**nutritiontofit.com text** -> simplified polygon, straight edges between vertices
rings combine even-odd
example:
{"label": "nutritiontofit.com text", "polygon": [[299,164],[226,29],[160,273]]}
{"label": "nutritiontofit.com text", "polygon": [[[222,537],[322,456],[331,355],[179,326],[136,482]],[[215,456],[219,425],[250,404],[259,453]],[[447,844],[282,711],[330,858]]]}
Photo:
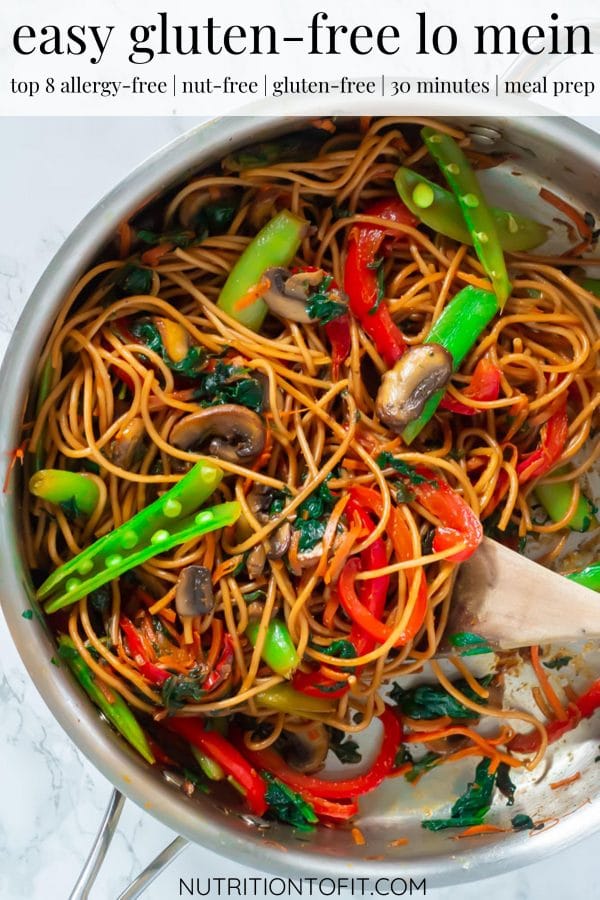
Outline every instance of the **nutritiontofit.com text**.
{"label": "nutritiontofit.com text", "polygon": [[203,878],[197,877],[179,878],[178,897],[220,897],[233,898],[237,897],[252,898],[284,898],[379,897],[393,898],[398,897],[426,896],[426,882],[424,878],[419,879],[396,877],[392,878],[384,877],[373,879],[355,876],[334,878],[324,877],[283,878],[279,877],[248,877],[244,878],[216,877]]}

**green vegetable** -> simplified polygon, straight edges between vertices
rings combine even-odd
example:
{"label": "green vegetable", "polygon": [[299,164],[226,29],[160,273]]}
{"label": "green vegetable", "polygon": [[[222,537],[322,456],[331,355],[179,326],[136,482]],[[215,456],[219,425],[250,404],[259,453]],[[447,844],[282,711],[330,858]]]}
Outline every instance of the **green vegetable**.
{"label": "green vegetable", "polygon": [[259,282],[264,272],[271,267],[287,267],[295,256],[309,224],[288,210],[283,210],[266,224],[245,249],[233,267],[221,292],[217,305],[229,315],[253,331],[259,331],[268,310],[266,303],[260,298],[242,309],[237,310],[236,305]]}
{"label": "green vegetable", "polygon": [[291,495],[291,493],[288,488],[281,489],[271,488],[269,495],[271,500],[268,512],[269,517],[274,517],[280,515],[284,508],[287,500]]}
{"label": "green vegetable", "polygon": [[403,760],[412,762],[412,768],[405,773],[403,778],[410,783],[413,783],[420,779],[426,773],[437,766],[443,759],[443,755],[430,751],[415,762],[411,759]]}
{"label": "green vegetable", "polygon": [[197,213],[192,223],[199,240],[203,240],[208,236],[225,234],[228,231],[238,209],[238,203],[236,199],[226,199],[225,198],[205,203]]}
{"label": "green vegetable", "polygon": [[153,764],[155,760],[145,735],[142,729],[129,706],[119,693],[111,690],[106,692],[97,685],[94,674],[77,650],[71,638],[66,636],[60,636],[58,643],[58,650],[60,658],[68,665],[78,681],[92,700],[100,709],[106,717],[123,736],[149,763]]}
{"label": "green vegetable", "polygon": [[547,662],[543,662],[544,667],[555,670],[559,670],[569,664],[573,657],[564,655],[566,656],[559,656],[552,659]]}
{"label": "green vegetable", "polygon": [[[425,684],[404,690],[398,683],[394,684],[389,696],[399,707],[404,715],[417,720],[429,720],[444,716],[456,719],[478,719],[479,715],[458,701],[441,686]],[[474,692],[463,679],[455,681],[454,686],[469,699],[474,700],[485,705],[486,701]],[[489,684],[493,676],[489,675],[484,678],[478,679],[478,683],[485,687]]]}
{"label": "green vegetable", "polygon": [[341,763],[346,764],[352,764],[361,762],[362,756],[358,748],[358,744],[349,736],[339,729],[330,726],[328,729],[330,736],[330,749]]}
{"label": "green vegetable", "polygon": [[196,746],[189,744],[190,750],[205,776],[212,781],[220,781],[225,779],[226,774],[221,766],[214,760],[203,753]]}
{"label": "green vegetable", "polygon": [[453,647],[460,650],[460,656],[478,655],[493,652],[493,650],[486,639],[473,633],[467,632],[460,632],[449,636],[448,640]]}
{"label": "green vegetable", "polygon": [[[461,243],[473,245],[473,238],[463,216],[459,203],[454,194],[437,185],[411,169],[400,167],[397,171],[394,179],[399,195],[408,209],[426,225],[436,231]],[[542,244],[547,240],[550,229],[542,224],[506,210],[490,207],[499,241],[503,250],[512,252],[530,250]]]}
{"label": "green vegetable", "polygon": [[600,563],[594,563],[577,572],[573,572],[565,577],[583,586],[595,591],[600,591]]}
{"label": "green vegetable", "polygon": [[100,494],[98,486],[94,480],[86,475],[57,469],[41,469],[32,475],[29,482],[29,490],[36,496],[50,503],[62,506],[69,518],[92,515],[97,505]]}
{"label": "green vegetable", "polygon": [[[35,411],[36,419],[39,415],[43,405],[51,390],[54,373],[51,361],[51,353],[48,354],[41,372],[35,407]],[[34,456],[33,467],[35,473],[44,467],[44,446],[46,431],[46,427],[44,427],[34,450]]]}
{"label": "green vegetable", "polygon": [[[268,625],[261,653],[262,660],[276,673],[288,679],[292,676],[300,661],[294,644],[286,624],[282,620],[273,619]],[[246,635],[254,647],[257,642],[260,626],[258,622],[251,622],[246,629]]]}
{"label": "green vegetable", "polygon": [[421,132],[424,141],[430,153],[435,160],[457,199],[462,213],[472,238],[476,253],[486,273],[492,282],[500,307],[503,307],[511,291],[511,287],[494,218],[490,211],[476,176],[462,150],[453,138],[426,126]]}
{"label": "green vegetable", "polygon": [[333,280],[332,276],[326,276],[317,288],[316,292],[311,295],[306,303],[306,310],[311,319],[318,319],[321,325],[324,325],[347,313],[347,305],[331,298],[331,294],[328,290],[330,285]]}
{"label": "green vegetable", "polygon": [[600,298],[600,279],[592,278],[585,278],[578,282],[583,288],[591,293],[596,297]]}
{"label": "green vegetable", "polygon": [[259,692],[256,696],[256,700],[260,706],[280,711],[301,715],[316,713],[331,713],[334,708],[334,701],[328,700],[325,696],[321,697],[311,696],[296,690],[288,683],[282,683]]}
{"label": "green vegetable", "polygon": [[161,685],[161,700],[164,707],[171,711],[183,708],[188,703],[199,703],[204,697],[206,692],[202,689],[202,684],[204,680],[204,674],[199,670],[194,678],[193,669],[189,676],[177,675],[172,675]]}
{"label": "green vegetable", "polygon": [[376,460],[378,466],[383,469],[391,467],[401,475],[407,478],[411,484],[416,485],[422,483],[428,483],[432,480],[423,475],[419,474],[413,466],[393,456],[393,454],[387,451],[380,453]]}
{"label": "green vegetable", "polygon": [[162,357],[165,363],[172,371],[190,378],[195,378],[203,361],[203,350],[198,346],[191,346],[183,360],[176,361],[171,358],[165,348],[158,329],[151,320],[140,320],[131,326],[131,332],[138,341]]}
{"label": "green vegetable", "polygon": [[497,772],[496,785],[501,794],[507,798],[507,806],[512,806],[514,803],[514,796],[516,791],[516,787],[510,777],[510,768],[506,763],[501,762],[498,767]]}
{"label": "green vegetable", "polygon": [[267,789],[265,797],[270,812],[281,821],[291,825],[300,831],[308,832],[313,831],[313,827],[319,821],[312,806],[308,803],[297,793],[267,771],[262,771],[261,775],[267,784]]}
{"label": "green vegetable", "polygon": [[178,230],[161,233],[155,232],[148,229],[142,229],[137,231],[137,238],[148,245],[155,246],[160,244],[169,243],[173,244],[177,247],[182,248],[188,247],[196,237],[195,233],[189,230]]}
{"label": "green vegetable", "polygon": [[194,389],[193,398],[204,407],[228,404],[242,405],[257,412],[262,412],[263,408],[264,394],[263,387],[257,379],[248,375],[248,370],[239,366],[231,365],[218,361],[213,370],[200,372],[196,377],[198,384]]}
{"label": "green vegetable", "polygon": [[329,489],[326,482],[322,482],[298,507],[298,516],[294,522],[293,526],[295,530],[300,532],[298,550],[303,553],[310,550],[323,538],[326,528],[326,522],[321,518],[329,515],[335,504],[336,498]]}
{"label": "green vegetable", "polygon": [[32,620],[33,616],[33,612],[31,609],[27,609],[22,612],[22,618],[26,619],[27,620]]}
{"label": "green vegetable", "polygon": [[528,815],[520,813],[514,816],[511,820],[511,824],[515,831],[527,830],[531,830],[535,827],[532,819]]}
{"label": "green vegetable", "polygon": [[119,296],[145,295],[149,294],[152,286],[153,274],[151,269],[139,266],[132,263],[128,263],[119,271],[115,284]]}
{"label": "green vegetable", "polygon": [[234,152],[225,157],[222,162],[222,167],[225,172],[238,172],[253,168],[269,166],[282,162],[290,161],[301,162],[311,159],[318,153],[326,138],[322,132],[318,133],[304,130],[283,137],[277,140],[260,142]]}
{"label": "green vegetable", "polygon": [[[534,494],[539,502],[553,521],[558,522],[563,518],[571,503],[574,485],[572,480],[551,484],[538,484],[534,490]],[[593,519],[595,510],[592,503],[581,493],[574,513],[567,524],[572,531],[583,532],[588,530]],[[555,471],[552,475],[558,475],[569,471],[568,467]]]}
{"label": "green vegetable", "polygon": [[326,655],[338,658],[347,659],[351,659],[356,658],[356,649],[350,641],[343,639],[337,639],[325,647],[321,646],[316,647],[320,652]]}
{"label": "green vegetable", "polygon": [[447,828],[476,826],[482,824],[491,807],[496,775],[490,775],[488,771],[490,760],[485,758],[478,764],[475,774],[475,780],[469,783],[465,792],[453,805],[450,818],[446,819],[431,819],[422,821],[421,825],[429,831],[439,831]]}
{"label": "green vegetable", "polygon": [[38,590],[37,597],[45,601],[45,611],[50,613],[70,604],[149,559],[179,544],[236,521],[240,513],[239,503],[234,502],[198,511],[199,507],[216,488],[222,477],[222,470],[209,463],[198,462],[177,484],[151,504],[116,529],[104,536],[52,573]]}
{"label": "green vegetable", "polygon": [[[456,371],[483,331],[498,311],[498,301],[495,295],[469,285],[460,291],[447,306],[432,327],[424,343],[438,343],[452,355],[454,371]],[[434,414],[444,394],[443,388],[428,399],[420,416],[406,427],[403,432],[403,438],[406,443],[410,444]]]}

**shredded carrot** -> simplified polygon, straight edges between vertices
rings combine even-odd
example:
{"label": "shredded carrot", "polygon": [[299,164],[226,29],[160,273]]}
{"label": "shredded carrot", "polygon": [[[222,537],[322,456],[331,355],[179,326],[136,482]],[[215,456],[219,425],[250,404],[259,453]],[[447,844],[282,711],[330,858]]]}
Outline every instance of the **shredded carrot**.
{"label": "shredded carrot", "polygon": [[132,229],[127,220],[120,223],[117,231],[119,242],[119,257],[122,259],[126,258],[131,253],[132,235]]}
{"label": "shredded carrot", "polygon": [[262,276],[258,283],[251,286],[245,294],[240,299],[236,301],[233,307],[233,312],[239,312],[253,305],[256,300],[260,298],[269,290],[271,283],[268,277]]}
{"label": "shredded carrot", "polygon": [[168,609],[163,609],[160,613],[160,617],[171,623],[175,622],[177,615],[175,611],[171,609],[167,608]]}
{"label": "shredded carrot", "polygon": [[356,845],[363,846],[366,842],[364,835],[358,827],[353,827],[351,833],[354,841]]}
{"label": "shredded carrot", "polygon": [[18,460],[23,466],[25,453],[29,442],[26,439],[20,446],[8,454],[10,459],[5,478],[3,488],[3,494],[8,492],[10,477],[15,466]]}
{"label": "shredded carrot", "polygon": [[212,580],[213,584],[217,584],[220,580],[222,578],[232,573],[243,558],[242,554],[233,556],[219,564],[214,571],[212,575]]}
{"label": "shredded carrot", "polygon": [[522,761],[511,755],[496,749],[496,745],[506,743],[506,737],[504,729],[494,738],[485,738],[473,729],[466,726],[454,726],[435,732],[414,732],[404,737],[405,743],[420,743],[442,738],[447,738],[453,735],[463,735],[469,738],[479,749],[480,753],[489,758],[496,764],[503,762],[512,767],[522,767]]}
{"label": "shredded carrot", "polygon": [[581,773],[582,772],[578,771],[571,776],[570,776],[556,782],[550,783],[549,787],[553,790],[556,790],[560,788],[571,784],[577,781],[581,778]]}
{"label": "shredded carrot", "polygon": [[325,131],[332,134],[336,132],[336,127],[333,121],[329,118],[322,118],[318,119],[311,120],[312,127]]}
{"label": "shredded carrot", "polygon": [[330,564],[326,570],[324,576],[324,580],[326,584],[336,581],[354,545],[362,532],[362,526],[360,522],[355,522],[346,534],[334,554]]}
{"label": "shredded carrot", "polygon": [[471,826],[461,833],[454,836],[454,839],[457,840],[474,836],[495,833],[504,832],[507,830],[500,827],[489,824],[481,824],[479,825]]}
{"label": "shredded carrot", "polygon": [[328,630],[333,630],[334,618],[339,607],[339,599],[336,590],[332,590],[327,600],[323,614],[323,623]]}
{"label": "shredded carrot", "polygon": [[205,537],[205,547],[203,561],[203,566],[212,571],[214,563],[216,548],[216,541],[214,532],[209,532]]}
{"label": "shredded carrot", "polygon": [[483,290],[490,291],[492,290],[491,282],[486,279],[479,278],[472,274],[459,271],[457,274],[457,278],[466,283],[474,286]]}
{"label": "shredded carrot", "polygon": [[143,253],[140,258],[142,263],[151,267],[157,266],[161,258],[173,250],[175,246],[173,243],[167,242],[151,248]]}
{"label": "shredded carrot", "polygon": [[541,664],[539,657],[539,646],[533,646],[529,649],[533,668],[542,690],[556,718],[561,721],[566,721],[567,714],[550,683],[549,679]]}
{"label": "shredded carrot", "polygon": [[569,218],[576,227],[581,237],[587,246],[592,236],[592,229],[585,220],[584,216],[567,201],[544,187],[539,190],[540,198],[549,203]]}
{"label": "shredded carrot", "polygon": [[405,846],[409,843],[409,839],[407,838],[399,838],[389,842],[388,846],[393,847],[398,847]]}
{"label": "shredded carrot", "polygon": [[192,627],[193,621],[193,616],[182,616],[183,626],[183,631],[184,643],[188,645],[193,643],[193,631]]}

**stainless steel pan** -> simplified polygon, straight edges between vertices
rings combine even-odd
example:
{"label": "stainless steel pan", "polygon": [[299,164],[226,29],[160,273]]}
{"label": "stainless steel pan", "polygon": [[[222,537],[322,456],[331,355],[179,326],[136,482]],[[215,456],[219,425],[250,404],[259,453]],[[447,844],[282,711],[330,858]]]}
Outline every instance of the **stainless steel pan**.
{"label": "stainless steel pan", "polygon": [[[356,847],[347,831],[325,829],[299,842],[287,826],[258,827],[241,807],[226,807],[218,796],[189,799],[159,773],[144,763],[102,720],[65,671],[52,665],[53,642],[41,618],[27,621],[20,614],[33,604],[31,585],[20,552],[19,485],[0,498],[0,560],[2,606],[13,637],[27,669],[47,705],[79,748],[117,789],[181,835],[237,862],[292,876],[336,874],[427,879],[428,886],[455,883],[496,874],[549,855],[600,827],[600,767],[593,763],[600,738],[600,727],[587,723],[579,728],[575,739],[550,753],[546,765],[520,781],[517,804],[508,810],[500,800],[497,816],[509,826],[510,817],[522,809],[534,818],[558,817],[558,825],[534,833],[506,833],[458,841],[420,829],[423,814],[445,810],[472,774],[473,764],[446,766],[428,775],[415,789],[398,778],[361,802],[360,826],[367,844]],[[38,354],[66,292],[112,237],[119,221],[152,197],[239,146],[296,128],[301,122],[296,118],[263,119],[246,117],[217,120],[192,130],[143,164],[89,213],[58,252],[35,289],[16,328],[0,373],[1,418],[0,423],[0,459],[17,445],[29,385]],[[477,149],[509,152],[511,160],[485,174],[487,190],[502,198],[502,205],[549,219],[548,209],[536,196],[543,183],[569,196],[581,208],[600,214],[600,140],[593,133],[570,120],[558,118],[494,118],[489,120],[462,118],[453,120],[472,134]],[[547,784],[579,768],[583,777],[567,791],[551,791]],[[517,680],[509,689],[515,702],[525,702],[528,693]],[[394,848],[390,843],[401,836],[409,838],[408,845]]]}

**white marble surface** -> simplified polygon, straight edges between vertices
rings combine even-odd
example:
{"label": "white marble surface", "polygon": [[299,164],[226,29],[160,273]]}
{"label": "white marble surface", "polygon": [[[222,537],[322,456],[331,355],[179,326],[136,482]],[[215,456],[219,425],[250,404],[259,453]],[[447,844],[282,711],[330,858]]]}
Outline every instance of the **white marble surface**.
{"label": "white marble surface", "polygon": [[[61,900],[67,898],[90,846],[111,790],[109,783],[85,760],[54,720],[30,682],[0,616],[0,899],[5,900]],[[35,282],[64,238],[89,208],[143,158],[193,124],[190,120],[176,119],[39,119],[3,119],[0,184],[3,212],[0,222],[0,355],[4,352],[19,314]],[[600,839],[597,835],[560,853],[552,859],[500,877],[455,888],[429,889],[426,894],[440,900],[476,900],[484,891],[489,900],[564,900],[564,896],[598,897],[598,851]],[[108,858],[91,896],[111,900],[175,836],[171,831],[128,802]],[[169,900],[179,896],[179,876],[248,876],[258,874],[196,847],[190,847],[145,893],[148,900]],[[600,131],[600,119],[587,121]]]}

